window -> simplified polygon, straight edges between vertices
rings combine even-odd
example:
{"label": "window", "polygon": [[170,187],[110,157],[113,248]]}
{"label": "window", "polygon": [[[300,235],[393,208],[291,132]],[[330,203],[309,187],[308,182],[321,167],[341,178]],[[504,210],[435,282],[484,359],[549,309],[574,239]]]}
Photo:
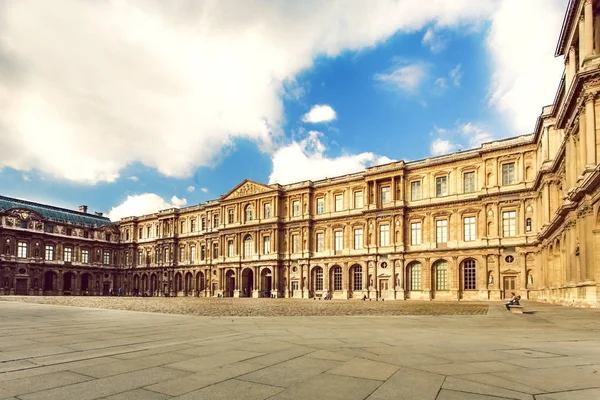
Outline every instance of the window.
{"label": "window", "polygon": [[205,260],[206,256],[206,250],[205,245],[201,245],[200,258],[202,261]]}
{"label": "window", "polygon": [[65,247],[63,251],[63,260],[66,262],[71,262],[72,260],[73,249],[70,247]]}
{"label": "window", "polygon": [[363,192],[361,191],[357,191],[355,192],[354,193],[354,208],[357,209],[363,208]]}
{"label": "window", "polygon": [[185,257],[185,249],[184,247],[180,247],[179,252],[179,260],[180,262],[184,261]]}
{"label": "window", "polygon": [[27,229],[28,225],[27,221],[23,220],[21,220],[19,224],[20,228]]}
{"label": "window", "polygon": [[196,219],[194,218],[192,218],[190,222],[190,230],[191,232],[195,232],[196,228]]}
{"label": "window", "polygon": [[160,227],[157,223],[155,231],[155,237],[157,237],[158,238],[160,234]]}
{"label": "window", "polygon": [[335,250],[338,251],[343,249],[343,232],[341,231],[335,231],[334,235],[335,241]]}
{"label": "window", "polygon": [[436,220],[436,242],[439,243],[446,243],[448,240],[448,220],[443,219],[445,220]]}
{"label": "window", "polygon": [[532,220],[531,218],[527,218],[526,221],[526,232],[531,232],[532,230]]}
{"label": "window", "polygon": [[181,221],[180,224],[180,232],[178,233],[182,234],[185,233],[185,221]]}
{"label": "window", "polygon": [[[142,251],[138,251],[138,254],[137,265],[142,265],[143,263],[143,253]],[[83,257],[83,250],[82,252],[82,259]]]}
{"label": "window", "polygon": [[515,174],[515,164],[514,162],[512,163],[508,163],[502,164],[502,185],[509,185],[514,184],[516,183]]}
{"label": "window", "polygon": [[52,225],[48,224],[45,224],[44,227],[44,231],[47,233],[53,233],[54,229]]}
{"label": "window", "polygon": [[464,225],[464,241],[472,241],[476,240],[476,220],[474,216],[470,216],[472,217],[465,217],[463,221]]}
{"label": "window", "polygon": [[516,211],[508,211],[503,213],[503,237],[512,237],[516,236]]}
{"label": "window", "polygon": [[103,255],[104,256],[103,263],[106,265],[110,264],[110,253],[107,251],[105,251]]}
{"label": "window", "polygon": [[299,250],[299,235],[295,234],[293,235],[292,236],[292,253],[297,253]]}
{"label": "window", "polygon": [[28,243],[26,242],[19,241],[18,244],[18,250],[17,257],[20,258],[26,258],[27,256],[27,251]]}
{"label": "window", "polygon": [[414,222],[412,223],[411,224],[411,245],[420,245],[422,242],[422,223],[420,222]]}
{"label": "window", "polygon": [[440,197],[448,195],[447,194],[447,176],[443,176],[441,177],[437,177],[436,180],[436,197]]}
{"label": "window", "polygon": [[145,237],[150,238],[151,234],[151,226],[148,226],[147,229],[147,236]]}
{"label": "window", "polygon": [[244,257],[251,257],[254,253],[254,244],[253,237],[250,235],[246,235],[244,239]]}
{"label": "window", "polygon": [[161,254],[159,249],[156,249],[155,252],[155,263],[157,263],[157,264],[162,262],[161,258]]}
{"label": "window", "polygon": [[52,261],[55,259],[55,249],[53,245],[46,245],[45,248],[45,260]]}
{"label": "window", "polygon": [[315,290],[320,291],[324,290],[323,289],[323,269],[320,267],[316,267],[315,270]]}
{"label": "window", "polygon": [[[130,254],[129,252],[125,252],[125,261],[126,265],[130,265]],[[115,255],[116,257],[116,254]],[[115,263],[116,265],[116,262]]]}
{"label": "window", "polygon": [[171,257],[170,250],[171,249],[167,248],[165,250],[165,258],[164,262],[167,263],[169,263],[171,261]]}
{"label": "window", "polygon": [[389,186],[386,186],[381,188],[381,200],[382,204],[385,204],[390,202],[391,201],[390,188]]}
{"label": "window", "polygon": [[233,257],[234,255],[234,245],[233,240],[228,240],[227,245],[228,243],[228,257]]}
{"label": "window", "polygon": [[439,261],[434,265],[435,271],[435,290],[438,291],[444,290],[448,290],[447,267],[447,261]]}
{"label": "window", "polygon": [[271,205],[270,203],[266,203],[265,205],[264,203],[264,212],[263,212],[265,220],[266,219],[271,218]]}
{"label": "window", "polygon": [[358,291],[358,290],[362,290],[362,267],[358,265],[357,265],[353,267],[353,290]]}
{"label": "window", "polygon": [[324,233],[321,232],[316,234],[316,251],[319,252],[325,251],[324,250]]}
{"label": "window", "polygon": [[82,249],[81,252],[81,259],[82,263],[89,263],[89,250],[87,249]]}
{"label": "window", "polygon": [[195,257],[196,247],[197,246],[193,245],[191,246],[190,247],[190,262],[194,263],[193,262],[195,261]]}
{"label": "window", "polygon": [[470,193],[475,191],[475,172],[467,172],[463,174],[463,192],[466,193]]}
{"label": "window", "polygon": [[300,201],[297,200],[292,202],[292,216],[294,216],[295,217],[300,215]]}
{"label": "window", "polygon": [[361,228],[354,230],[354,249],[362,249],[363,247],[363,229]]}
{"label": "window", "polygon": [[213,217],[213,229],[216,229],[218,227],[219,223],[219,214],[214,214]]}
{"label": "window", "polygon": [[265,236],[263,242],[263,253],[266,254],[270,254],[271,250],[270,241],[270,236]]}
{"label": "window", "polygon": [[90,237],[89,236],[89,232],[88,231],[84,231],[83,233],[83,237],[86,238]]}
{"label": "window", "polygon": [[389,234],[390,229],[389,225],[381,225],[380,228],[380,246],[389,246],[390,244],[390,238]]}
{"label": "window", "polygon": [[245,221],[252,221],[253,219],[253,206],[250,204],[246,206],[245,213]]}
{"label": "window", "polygon": [[140,228],[138,230],[138,239],[142,239],[143,234],[143,230],[144,229]]}
{"label": "window", "polygon": [[207,218],[203,217],[201,219],[201,231],[205,231],[206,229],[206,219]]}
{"label": "window", "polygon": [[317,214],[323,214],[324,212],[324,198],[318,198],[317,201]]}
{"label": "window", "polygon": [[344,210],[343,209],[343,196],[342,194],[339,194],[335,195],[335,210],[336,212]]}
{"label": "window", "polygon": [[476,290],[476,264],[475,260],[465,260],[463,263],[463,284],[464,290]]}
{"label": "window", "polygon": [[421,185],[421,181],[415,181],[411,182],[411,200],[414,201],[421,200],[422,196]]}
{"label": "window", "polygon": [[228,212],[228,222],[229,224],[233,224],[234,222],[234,211],[233,209],[229,209]]}
{"label": "window", "polygon": [[342,268],[339,266],[335,266],[333,269],[334,285],[333,290],[336,291],[341,291],[342,289]]}
{"label": "window", "polygon": [[[68,236],[72,236],[72,229],[70,228],[66,228],[66,235]],[[108,238],[107,240],[109,240]]]}
{"label": "window", "polygon": [[421,290],[421,267],[420,263],[414,263],[408,267],[408,276],[407,283],[409,284],[408,291],[416,291]]}

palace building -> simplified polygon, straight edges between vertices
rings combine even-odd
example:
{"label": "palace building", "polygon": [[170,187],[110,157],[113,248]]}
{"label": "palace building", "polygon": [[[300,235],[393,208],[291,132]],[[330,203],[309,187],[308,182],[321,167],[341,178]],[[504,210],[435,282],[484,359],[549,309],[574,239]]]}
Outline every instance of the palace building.
{"label": "palace building", "polygon": [[513,291],[525,298],[581,305],[600,306],[600,120],[600,67],[600,0],[573,0],[569,3],[555,55],[565,57],[565,70],[553,104],[543,108],[532,134],[486,143],[478,148],[411,162],[395,162],[368,168],[355,174],[285,185],[266,185],[246,180],[218,199],[182,209],[168,209],[149,215],[125,218],[115,224],[101,215],[88,213],[84,205],[78,212],[0,196],[0,294],[53,295],[98,295],[120,287],[128,294],[192,296],[315,298],[330,294],[337,299],[434,300],[491,300],[505,298]]}

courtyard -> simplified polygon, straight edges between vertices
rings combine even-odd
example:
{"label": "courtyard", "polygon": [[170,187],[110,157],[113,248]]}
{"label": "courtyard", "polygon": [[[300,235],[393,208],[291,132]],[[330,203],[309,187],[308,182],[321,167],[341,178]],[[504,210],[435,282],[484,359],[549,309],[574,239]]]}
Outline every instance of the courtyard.
{"label": "courtyard", "polygon": [[[534,313],[519,315],[507,312],[499,302],[482,304],[460,303],[295,301],[237,301],[244,299],[94,298],[34,298],[2,297],[0,303],[0,399],[211,399],[466,399],[597,400],[600,396],[600,309],[579,309],[525,301],[525,308]],[[346,303],[358,310],[355,315],[346,315]],[[208,310],[206,316],[190,315],[198,308]],[[281,316],[282,311],[296,309],[296,316]]]}

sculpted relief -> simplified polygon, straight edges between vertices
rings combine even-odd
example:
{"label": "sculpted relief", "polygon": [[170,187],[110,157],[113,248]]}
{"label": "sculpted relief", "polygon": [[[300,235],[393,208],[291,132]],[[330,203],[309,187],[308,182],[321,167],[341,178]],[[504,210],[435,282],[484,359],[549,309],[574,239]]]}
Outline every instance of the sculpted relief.
{"label": "sculpted relief", "polygon": [[242,197],[265,192],[269,191],[269,189],[253,183],[247,182],[240,187],[234,191],[227,197],[229,198]]}

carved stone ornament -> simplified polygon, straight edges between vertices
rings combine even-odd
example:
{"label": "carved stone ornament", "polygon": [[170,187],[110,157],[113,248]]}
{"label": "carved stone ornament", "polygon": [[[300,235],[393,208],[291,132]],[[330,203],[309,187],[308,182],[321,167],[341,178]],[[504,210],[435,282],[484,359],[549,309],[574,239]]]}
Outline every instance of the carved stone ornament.
{"label": "carved stone ornament", "polygon": [[246,182],[241,186],[230,194],[228,198],[242,197],[252,195],[254,194],[267,192],[269,189],[263,187],[256,184],[250,182]]}
{"label": "carved stone ornament", "polygon": [[593,210],[591,206],[587,205],[585,205],[578,209],[577,214],[578,217],[583,217],[592,213]]}

